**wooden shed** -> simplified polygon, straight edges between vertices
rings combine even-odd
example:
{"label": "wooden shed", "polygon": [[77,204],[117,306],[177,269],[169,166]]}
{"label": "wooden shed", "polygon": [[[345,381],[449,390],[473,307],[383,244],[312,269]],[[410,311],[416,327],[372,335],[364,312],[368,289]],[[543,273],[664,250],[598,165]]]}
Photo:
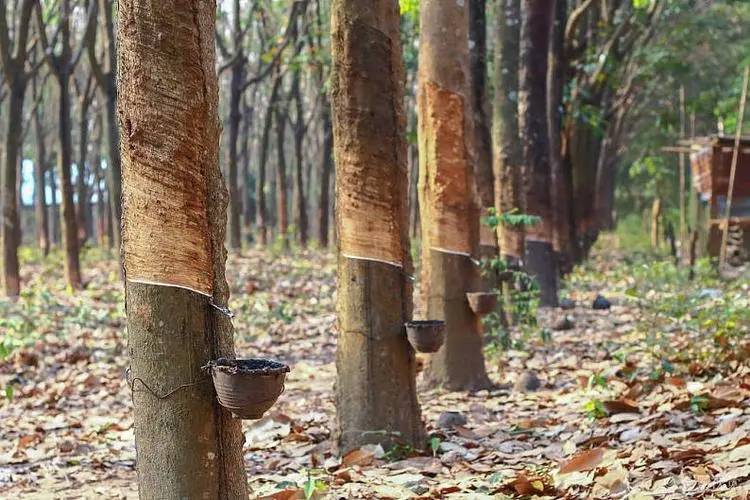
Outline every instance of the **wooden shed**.
{"label": "wooden shed", "polygon": [[[705,220],[708,227],[707,249],[710,256],[719,256],[721,241],[722,221],[726,215],[727,198],[735,138],[728,136],[711,136],[689,140],[692,187],[706,208]],[[750,136],[741,139],[731,204],[730,228],[739,228],[742,233],[742,242],[745,249],[750,250]]]}

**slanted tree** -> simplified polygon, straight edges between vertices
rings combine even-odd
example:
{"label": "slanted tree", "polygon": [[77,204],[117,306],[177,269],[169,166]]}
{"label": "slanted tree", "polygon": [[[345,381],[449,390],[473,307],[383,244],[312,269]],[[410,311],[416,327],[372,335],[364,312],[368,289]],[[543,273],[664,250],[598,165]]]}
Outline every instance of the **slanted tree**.
{"label": "slanted tree", "polygon": [[123,239],[130,362],[133,393],[139,493],[141,498],[198,498],[239,499],[248,497],[243,461],[241,423],[218,405],[213,387],[200,368],[210,359],[233,356],[233,329],[229,318],[210,304],[226,304],[229,292],[225,277],[225,248],[227,193],[218,164],[219,133],[218,84],[215,67],[215,3],[198,0],[120,0],[118,12],[118,105],[123,173]]}
{"label": "slanted tree", "polygon": [[485,367],[479,321],[470,308],[466,296],[467,292],[478,291],[480,284],[479,269],[475,262],[478,250],[479,212],[476,201],[473,168],[473,125],[471,104],[468,31],[469,23],[468,3],[427,0],[420,3],[420,34],[418,115],[420,216],[422,228],[422,247],[423,293],[427,316],[431,319],[441,319],[446,321],[446,341],[440,351],[431,357],[424,374],[429,383],[455,390],[478,390],[490,386]]}
{"label": "slanted tree", "polygon": [[557,259],[552,245],[554,233],[554,214],[552,198],[550,151],[547,115],[547,76],[549,43],[555,3],[547,0],[521,0],[520,60],[519,67],[519,127],[523,157],[526,197],[526,213],[540,218],[538,223],[526,228],[524,257],[527,270],[540,284],[540,305],[553,307],[557,305],[558,272]]}
{"label": "slanted tree", "polygon": [[[501,213],[508,213],[514,210],[524,211],[521,165],[521,154],[518,125],[518,67],[520,24],[520,0],[498,0],[496,4],[494,79],[495,87],[493,103],[494,154],[493,159],[493,169],[495,177],[495,205]],[[501,224],[498,228],[498,237],[501,255],[510,265],[518,265],[523,258],[524,240],[523,227]]]}
{"label": "slanted tree", "polygon": [[12,17],[17,21],[13,28],[14,40],[10,39],[11,30],[6,18],[7,10],[5,0],[0,0],[0,66],[2,70],[2,83],[8,90],[8,106],[5,112],[7,117],[0,179],[0,204],[2,208],[0,228],[0,246],[2,250],[2,275],[0,281],[3,293],[7,296],[17,296],[20,292],[18,249],[20,242],[20,218],[18,212],[18,174],[23,138],[23,109],[28,80],[34,75],[35,71],[26,66],[29,50],[27,44],[29,37],[31,15],[35,4],[34,0],[25,0],[20,4],[19,15]]}
{"label": "slanted tree", "polygon": [[340,451],[344,453],[367,443],[404,444],[422,448],[424,436],[416,394],[416,359],[404,333],[404,322],[411,318],[412,306],[412,287],[407,275],[412,272],[409,252],[403,70],[399,25],[399,8],[397,0],[334,0],[332,4],[332,55],[333,63],[331,96],[336,169],[336,217],[338,245],[338,286],[337,311],[339,334],[337,350],[337,379],[335,393],[337,416],[336,440]]}

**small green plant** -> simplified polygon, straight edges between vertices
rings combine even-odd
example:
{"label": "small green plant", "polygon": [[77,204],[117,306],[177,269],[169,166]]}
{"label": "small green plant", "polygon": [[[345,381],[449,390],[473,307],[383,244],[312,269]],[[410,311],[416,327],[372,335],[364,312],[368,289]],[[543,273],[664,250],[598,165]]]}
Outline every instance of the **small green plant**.
{"label": "small green plant", "polygon": [[605,388],[607,387],[607,381],[606,377],[599,373],[594,373],[589,377],[588,384],[588,388],[592,388],[596,387]]}
{"label": "small green plant", "polygon": [[436,436],[434,436],[430,438],[429,442],[429,446],[432,452],[434,458],[435,456],[436,458],[438,452],[440,448],[441,442],[440,438]]}
{"label": "small green plant", "polygon": [[693,413],[697,414],[701,414],[705,412],[709,407],[709,400],[707,397],[700,395],[696,396],[693,396],[690,401],[690,408]]}
{"label": "small green plant", "polygon": [[607,417],[608,413],[602,402],[599,399],[593,398],[584,404],[584,410],[590,420],[594,420]]}
{"label": "small green plant", "polygon": [[388,461],[397,461],[402,460],[409,457],[413,455],[415,451],[412,445],[406,444],[394,444],[386,451],[384,455],[384,459]]}
{"label": "small green plant", "polygon": [[303,486],[303,491],[306,500],[310,499],[317,493],[322,493],[326,491],[328,486],[326,482],[321,479],[317,478],[312,475],[311,471],[308,470],[307,479]]}
{"label": "small green plant", "polygon": [[[506,289],[497,288],[495,292],[505,299],[503,309],[512,319],[514,324],[518,326],[521,334],[517,339],[513,338],[504,318],[498,313],[491,313],[482,318],[485,334],[488,340],[487,349],[489,353],[501,352],[514,348],[523,349],[525,339],[538,332],[543,343],[551,341],[551,334],[547,331],[537,332],[537,313],[539,301],[539,286],[535,279],[523,270],[513,266],[505,259],[499,256],[484,260],[481,265],[483,275],[490,276],[510,273]],[[521,213],[516,209],[502,213],[491,207],[481,221],[495,231],[500,226],[528,226],[536,224],[541,220],[539,217]]]}

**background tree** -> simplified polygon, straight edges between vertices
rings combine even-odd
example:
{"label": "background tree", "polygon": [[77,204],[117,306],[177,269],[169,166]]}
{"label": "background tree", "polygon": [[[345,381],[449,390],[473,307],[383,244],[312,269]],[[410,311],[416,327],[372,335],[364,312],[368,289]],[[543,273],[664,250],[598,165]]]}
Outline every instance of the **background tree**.
{"label": "background tree", "polygon": [[422,228],[422,292],[428,318],[446,320],[446,342],[439,352],[432,356],[425,371],[425,378],[432,383],[456,390],[476,390],[487,387],[490,383],[485,370],[482,339],[479,333],[478,319],[471,310],[466,299],[466,292],[477,291],[480,284],[478,268],[474,260],[478,253],[479,218],[472,164],[474,132],[472,117],[468,44],[469,13],[467,4],[427,0],[420,3],[420,54],[418,110],[419,121],[420,213]]}
{"label": "background tree", "polygon": [[547,115],[547,62],[550,37],[553,21],[554,3],[546,0],[521,0],[521,27],[520,34],[518,119],[524,169],[526,213],[539,218],[539,222],[526,228],[525,241],[525,264],[530,274],[535,277],[540,286],[540,305],[553,307],[557,305],[557,289],[558,273],[557,260],[552,246],[554,230],[554,209],[552,203],[551,167]]}
{"label": "background tree", "polygon": [[[17,200],[18,196],[17,186],[19,165],[22,157],[23,117],[24,100],[28,81],[34,76],[35,68],[27,68],[27,62],[29,51],[28,43],[32,12],[36,3],[32,0],[24,0],[20,6],[20,13],[11,33],[6,17],[8,10],[5,1],[0,0],[0,64],[2,68],[3,86],[7,87],[8,101],[7,117],[2,159],[2,174],[0,178],[0,206],[2,210],[2,221],[0,221],[0,246],[2,250],[2,277],[0,283],[6,296],[17,296],[20,291],[18,249],[21,231]],[[14,39],[10,38],[12,32]]]}

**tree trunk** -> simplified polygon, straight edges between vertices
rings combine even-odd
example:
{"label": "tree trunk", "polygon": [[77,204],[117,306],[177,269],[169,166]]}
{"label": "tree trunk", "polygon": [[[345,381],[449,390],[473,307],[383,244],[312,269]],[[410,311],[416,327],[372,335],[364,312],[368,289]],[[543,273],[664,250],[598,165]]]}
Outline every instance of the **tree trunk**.
{"label": "tree trunk", "polygon": [[0,244],[2,248],[2,285],[4,295],[10,297],[18,296],[20,292],[20,282],[18,253],[20,230],[20,222],[18,210],[18,202],[17,181],[22,145],[23,104],[26,85],[24,80],[15,79],[10,87],[5,141],[2,178],[0,184],[0,205],[2,205],[2,220],[0,224]]}
{"label": "tree trunk", "polygon": [[109,153],[109,161],[107,167],[107,179],[108,197],[112,222],[109,227],[112,236],[109,240],[119,254],[121,250],[122,189],[121,172],[120,137],[117,122],[117,89],[113,78],[112,87],[108,86],[106,102],[107,108],[107,133]]}
{"label": "tree trunk", "polygon": [[[35,218],[37,226],[37,237],[39,246],[45,257],[49,254],[50,245],[48,216],[46,198],[46,185],[47,157],[45,135],[39,109],[34,110],[34,121],[37,152],[37,156],[34,168]],[[34,84],[36,89],[36,80]]]}
{"label": "tree trunk", "polygon": [[257,211],[257,224],[260,244],[265,246],[268,242],[268,228],[269,224],[265,190],[267,174],[267,162],[269,150],[270,136],[271,129],[273,122],[274,111],[277,104],[282,78],[281,74],[277,74],[274,78],[264,121],[263,130],[259,151],[258,174],[258,179],[256,187]]}
{"label": "tree trunk", "polygon": [[333,135],[330,111],[330,103],[327,95],[324,94],[321,98],[321,122],[323,137],[323,142],[321,160],[320,195],[318,209],[319,233],[318,237],[320,246],[327,249],[329,242],[330,181],[331,175],[333,168]]}
{"label": "tree trunk", "polygon": [[567,17],[567,0],[556,0],[555,9],[555,17],[549,51],[549,63],[547,81],[547,100],[552,196],[552,203],[554,210],[553,246],[561,272],[568,272],[572,270],[572,259],[570,245],[570,193],[568,180],[570,173],[565,171],[569,165],[564,160],[562,154],[562,147],[563,95],[565,80],[565,73],[564,34]]}
{"label": "tree trunk", "polygon": [[[337,308],[339,337],[337,351],[337,379],[335,393],[337,424],[336,438],[340,453],[344,453],[367,443],[400,444],[422,448],[424,436],[416,394],[416,366],[415,355],[404,334],[404,322],[410,319],[412,308],[412,286],[405,274],[412,272],[408,236],[406,151],[403,103],[403,65],[400,41],[398,1],[394,0],[373,0],[367,1],[334,0],[332,7],[332,97],[334,148],[337,169],[336,182],[336,222],[339,247]],[[375,249],[373,236],[386,245]],[[385,251],[391,258],[377,258]],[[361,223],[368,214],[370,224]]]}
{"label": "tree trunk", "polygon": [[[139,494],[142,499],[214,498],[221,499],[247,498],[240,422],[219,406],[212,385],[200,368],[213,358],[234,356],[231,320],[210,306],[208,297],[185,288],[144,283],[160,281],[148,277],[161,267],[157,262],[191,262],[185,273],[201,271],[202,281],[194,289],[212,295],[212,300],[221,305],[227,303],[229,292],[224,273],[227,194],[218,164],[219,138],[218,93],[214,49],[215,3],[197,0],[153,2],[149,0],[120,0],[118,22],[119,110],[122,144],[125,211],[123,233],[126,275],[126,304],[132,373]],[[191,384],[160,400],[134,379],[141,378],[159,395],[185,384]],[[176,241],[186,232],[199,241]],[[163,245],[170,235],[176,238],[173,245]]]}
{"label": "tree trunk", "polygon": [[88,114],[90,102],[85,91],[80,99],[79,134],[79,158],[77,163],[76,192],[77,201],[76,210],[76,223],[78,231],[78,243],[81,248],[89,236],[87,232],[88,225],[86,220],[87,210],[86,204],[88,200],[86,182],[86,167],[88,152],[87,153],[89,138],[89,125]]}
{"label": "tree trunk", "polygon": [[250,145],[253,140],[253,131],[255,92],[253,92],[250,105],[244,102],[243,109],[243,120],[241,134],[242,141],[240,155],[241,159],[243,183],[243,191],[242,196],[244,200],[243,206],[244,216],[244,224],[246,228],[247,237],[252,241],[252,237],[251,226],[256,217],[255,180],[250,171]]}
{"label": "tree trunk", "polygon": [[64,266],[67,285],[74,290],[82,289],[82,282],[80,270],[78,236],[71,178],[72,149],[70,112],[71,112],[69,89],[70,74],[65,71],[57,75],[59,87],[59,120],[58,137],[60,150],[58,160],[61,190],[61,201],[62,233],[63,245],[65,253]]}
{"label": "tree trunk", "polygon": [[[487,215],[487,210],[495,205],[494,182],[492,159],[491,128],[490,118],[487,108],[487,82],[486,0],[469,0],[469,27],[472,115],[474,127],[474,173],[481,217]],[[487,225],[480,222],[479,237],[479,253],[481,257],[492,258],[497,255],[497,234]],[[485,285],[494,286],[490,279]]]}
{"label": "tree trunk", "polygon": [[471,82],[468,46],[468,3],[427,0],[420,3],[420,52],[418,114],[420,215],[422,227],[422,290],[428,318],[446,320],[446,341],[440,351],[431,357],[424,375],[429,383],[453,390],[478,390],[491,385],[485,370],[482,338],[480,334],[479,321],[470,308],[466,296],[467,292],[479,291],[480,279],[478,268],[472,259],[478,252],[479,215],[472,165],[473,138],[472,107],[469,99]]}
{"label": "tree trunk", "polygon": [[289,249],[289,231],[288,208],[288,194],[286,172],[285,143],[285,136],[287,116],[287,110],[282,110],[277,107],[274,112],[275,116],[277,157],[276,168],[276,180],[277,196],[276,203],[278,223],[278,236],[282,242],[283,249]]}
{"label": "tree trunk", "polygon": [[[241,250],[241,203],[238,176],[238,142],[239,132],[242,116],[240,108],[242,88],[244,77],[244,60],[240,54],[237,63],[233,65],[231,70],[229,112],[229,127],[228,146],[229,152],[228,175],[228,182],[230,202],[229,207],[229,245],[232,250]],[[235,12],[236,22],[239,23],[238,17],[240,12]],[[240,1],[236,0],[237,9]]]}
{"label": "tree trunk", "polygon": [[51,191],[51,204],[49,208],[50,214],[48,218],[51,223],[51,240],[53,245],[58,245],[60,241],[60,221],[57,195],[58,185],[54,168],[49,168],[48,173],[50,178],[49,183]]}
{"label": "tree trunk", "polygon": [[296,118],[294,129],[295,166],[294,201],[296,223],[300,242],[303,248],[307,246],[308,238],[308,223],[303,171],[304,167],[303,150],[306,127],[304,121],[302,101],[302,96],[300,88],[300,72],[298,69],[293,76],[291,94],[291,98],[295,100]]}
{"label": "tree trunk", "polygon": [[520,42],[519,87],[519,126],[525,171],[526,203],[526,213],[540,218],[540,222],[526,228],[525,247],[525,262],[528,273],[537,280],[540,288],[540,305],[550,307],[557,307],[558,270],[557,261],[552,247],[554,227],[554,212],[552,204],[552,196],[549,133],[547,126],[547,87],[546,83],[549,43],[553,17],[553,3],[546,0],[521,0],[522,14]]}
{"label": "tree trunk", "polygon": [[[495,190],[496,206],[501,213],[506,213],[516,210],[525,210],[523,196],[521,168],[522,163],[518,125],[518,107],[517,103],[518,85],[518,69],[520,22],[520,0],[499,0],[496,11],[497,17],[495,36],[495,55],[494,68],[495,90],[493,113],[495,154],[493,160],[493,167],[496,185]],[[498,239],[502,257],[512,264],[518,264],[523,257],[524,241],[523,227],[500,224],[498,228]]]}

